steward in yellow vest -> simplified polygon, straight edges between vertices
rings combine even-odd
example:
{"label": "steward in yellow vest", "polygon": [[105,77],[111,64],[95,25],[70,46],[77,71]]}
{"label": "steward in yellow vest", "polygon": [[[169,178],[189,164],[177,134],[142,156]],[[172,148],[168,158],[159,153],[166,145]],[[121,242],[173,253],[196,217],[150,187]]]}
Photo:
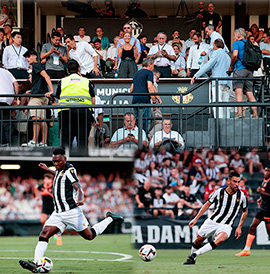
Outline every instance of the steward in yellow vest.
{"label": "steward in yellow vest", "polygon": [[[77,147],[83,151],[87,151],[88,136],[91,128],[91,124],[93,121],[92,111],[90,106],[95,104],[95,97],[94,86],[91,80],[80,76],[80,68],[78,62],[75,60],[71,59],[68,64],[68,70],[69,76],[60,80],[57,87],[56,96],[59,100],[59,106],[73,106],[73,108],[67,108],[59,109],[59,119],[60,145],[71,148],[75,136],[76,137]],[[74,108],[74,106],[78,106],[78,108]],[[81,107],[85,105],[85,109]]]}

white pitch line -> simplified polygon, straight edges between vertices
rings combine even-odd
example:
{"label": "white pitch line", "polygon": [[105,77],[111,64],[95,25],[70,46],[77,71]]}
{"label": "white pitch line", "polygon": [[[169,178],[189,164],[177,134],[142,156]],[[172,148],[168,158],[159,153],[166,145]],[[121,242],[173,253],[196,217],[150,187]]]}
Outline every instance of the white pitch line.
{"label": "white pitch line", "polygon": [[[132,258],[133,258],[133,256],[128,254],[111,252],[107,252],[89,251],[74,251],[56,250],[48,250],[48,252],[63,253],[75,253],[94,254],[102,254],[109,255],[120,256],[123,258],[113,259],[92,259],[74,258],[56,258],[53,260],[77,260],[92,261],[96,260],[97,261],[127,261]],[[0,250],[0,252],[32,252],[32,250]],[[0,257],[0,259],[19,259],[21,258],[13,257]]]}

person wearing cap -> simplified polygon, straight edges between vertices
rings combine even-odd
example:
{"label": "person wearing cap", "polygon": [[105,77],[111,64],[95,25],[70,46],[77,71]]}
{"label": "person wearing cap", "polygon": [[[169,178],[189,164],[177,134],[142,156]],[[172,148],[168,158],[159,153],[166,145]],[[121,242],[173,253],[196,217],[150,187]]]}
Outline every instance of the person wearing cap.
{"label": "person wearing cap", "polygon": [[182,151],[184,150],[184,141],[182,137],[177,131],[171,130],[173,125],[170,119],[164,119],[162,124],[163,130],[159,131],[156,132],[153,137],[150,143],[150,147],[154,148],[158,148],[162,146],[166,146],[164,147],[171,152],[176,152],[177,150]]}
{"label": "person wearing cap", "polygon": [[160,186],[161,187],[156,187],[154,193],[155,191],[155,195],[153,199],[152,200],[150,207],[152,209],[152,213],[154,217],[154,218],[158,218],[158,216],[163,215],[165,215],[166,201],[162,196],[163,192],[162,191],[162,187]]}
{"label": "person wearing cap", "polygon": [[177,77],[184,78],[186,77],[186,73],[185,68],[186,68],[185,59],[183,55],[181,53],[182,46],[178,43],[173,43],[172,46],[176,55],[176,61],[171,61],[171,72],[173,77]]}

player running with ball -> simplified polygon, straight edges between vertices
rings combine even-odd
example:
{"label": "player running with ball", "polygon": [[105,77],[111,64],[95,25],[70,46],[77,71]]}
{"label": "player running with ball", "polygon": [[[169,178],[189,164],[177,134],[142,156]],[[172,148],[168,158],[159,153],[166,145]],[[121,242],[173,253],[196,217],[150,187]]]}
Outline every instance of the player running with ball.
{"label": "player running with ball", "polygon": [[81,185],[77,176],[75,168],[71,164],[67,163],[64,149],[58,148],[53,151],[52,161],[56,169],[56,172],[53,184],[54,211],[45,223],[39,237],[39,240],[35,249],[34,262],[20,260],[19,262],[22,267],[34,273],[38,272],[36,268],[36,262],[42,257],[43,257],[47,249],[49,238],[58,232],[64,233],[63,232],[67,225],[76,231],[86,240],[92,240],[106,229],[111,222],[122,222],[124,217],[116,216],[110,212],[107,212],[105,219],[90,228],[88,222],[79,206],[83,205],[84,197]]}
{"label": "player running with ball", "polygon": [[[235,172],[230,172],[226,188],[221,188],[212,193],[207,201],[200,210],[194,219],[189,223],[189,227],[193,227],[197,222],[198,220],[214,202],[216,204],[216,208],[213,213],[203,224],[199,230],[197,237],[191,248],[191,255],[189,255],[187,261],[182,264],[186,265],[191,265],[196,263],[196,257],[214,249],[230,237],[233,223],[241,207],[243,212],[238,227],[236,228],[235,235],[236,239],[240,238],[243,224],[248,214],[248,204],[247,199],[244,193],[238,189],[238,187],[240,180],[240,175]],[[214,240],[202,246],[205,239],[211,236],[214,236]]]}

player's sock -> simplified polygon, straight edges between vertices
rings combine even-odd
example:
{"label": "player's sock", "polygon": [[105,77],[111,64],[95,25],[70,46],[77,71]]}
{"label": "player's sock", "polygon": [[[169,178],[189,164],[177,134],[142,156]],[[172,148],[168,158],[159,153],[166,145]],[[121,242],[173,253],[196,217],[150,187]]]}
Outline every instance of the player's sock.
{"label": "player's sock", "polygon": [[191,249],[191,253],[189,254],[192,254],[196,252],[197,250],[201,248],[201,245],[195,245],[193,242]]}
{"label": "player's sock", "polygon": [[244,250],[249,251],[251,247],[252,243],[255,238],[255,235],[249,234],[247,235],[246,244]]}
{"label": "player's sock", "polygon": [[214,242],[214,241],[211,242],[206,244],[195,252],[194,253],[198,256],[210,251],[216,248],[217,246]]}
{"label": "player's sock", "polygon": [[39,237],[39,242],[38,242],[36,247],[35,249],[35,253],[34,262],[36,263],[38,260],[39,259],[44,255],[47,249],[48,245],[48,239],[42,238],[44,237]]}
{"label": "player's sock", "polygon": [[112,217],[108,217],[106,218],[100,222],[92,226],[92,229],[95,231],[96,235],[96,236],[103,233],[103,231],[107,228],[109,224],[113,222],[113,218]]}

